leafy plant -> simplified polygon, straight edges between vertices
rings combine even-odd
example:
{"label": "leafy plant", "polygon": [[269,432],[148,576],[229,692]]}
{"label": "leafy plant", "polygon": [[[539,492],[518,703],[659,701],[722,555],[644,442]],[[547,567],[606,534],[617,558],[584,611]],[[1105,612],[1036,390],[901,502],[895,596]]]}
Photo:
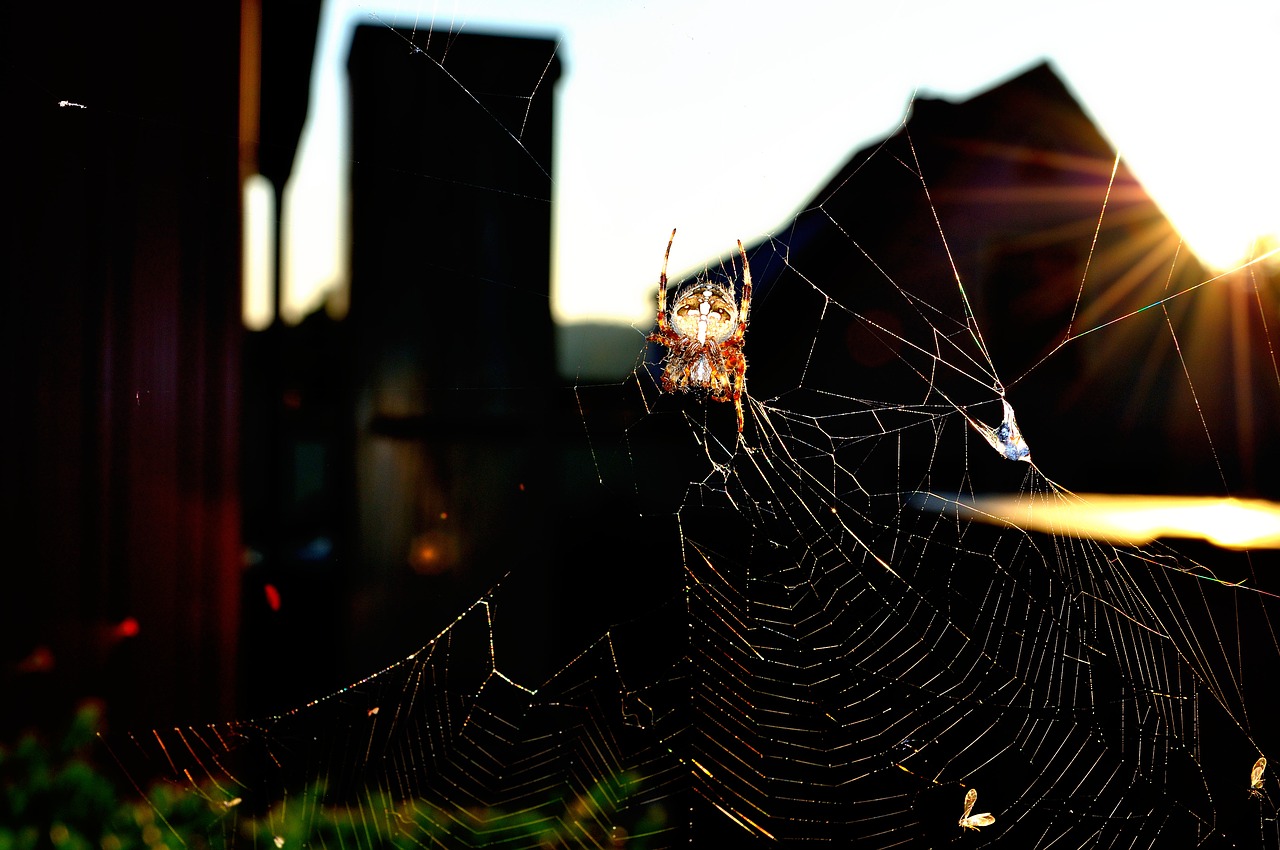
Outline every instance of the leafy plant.
{"label": "leafy plant", "polygon": [[[255,815],[241,813],[241,800],[214,786],[157,782],[142,797],[126,794],[90,758],[103,722],[101,708],[92,702],[79,708],[62,740],[51,747],[31,732],[9,747],[0,745],[0,850],[173,850],[179,846],[199,850],[222,850],[240,843],[259,848],[360,847],[369,850],[414,850],[425,846],[506,847],[521,846],[553,848],[593,846],[642,848],[665,827],[665,810],[656,805],[624,818],[623,807],[639,791],[641,780],[635,773],[623,773],[597,781],[587,792],[513,812],[491,807],[450,808],[419,800],[397,800],[378,792],[367,792],[353,805],[327,803],[324,784],[315,784]],[[620,822],[629,819],[630,833]]]}

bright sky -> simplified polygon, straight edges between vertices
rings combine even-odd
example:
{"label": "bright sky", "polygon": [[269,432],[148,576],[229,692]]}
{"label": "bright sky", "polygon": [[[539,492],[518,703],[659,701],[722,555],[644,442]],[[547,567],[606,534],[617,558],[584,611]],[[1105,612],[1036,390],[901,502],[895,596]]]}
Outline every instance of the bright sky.
{"label": "bright sky", "polygon": [[1164,2],[924,2],[845,5],[795,0],[784,5],[714,2],[586,2],[582,0],[394,0],[363,6],[351,0],[329,0],[322,19],[308,124],[285,203],[286,291],[295,319],[319,304],[325,287],[345,278],[345,200],[347,151],[345,62],[353,27],[365,23],[441,31],[519,34],[556,39],[565,72],[558,89],[554,206],[553,315],[560,321],[605,319],[648,326],[654,277],[671,227],[681,228],[670,259],[673,273],[703,266],[741,238],[746,243],[779,228],[852,152],[896,129],[914,93],[954,97],[980,91],[1047,57],[1197,253],[1219,267],[1237,262],[1257,235],[1280,233],[1280,87],[1280,1],[1224,0],[1176,8]]}

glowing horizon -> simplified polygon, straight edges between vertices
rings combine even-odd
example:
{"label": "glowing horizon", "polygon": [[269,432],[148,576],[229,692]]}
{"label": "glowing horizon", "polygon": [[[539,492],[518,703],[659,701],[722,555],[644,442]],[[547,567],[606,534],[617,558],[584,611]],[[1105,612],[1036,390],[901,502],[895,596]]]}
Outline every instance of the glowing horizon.
{"label": "glowing horizon", "polygon": [[[460,0],[446,7],[423,0],[389,0],[370,7],[345,0],[329,0],[323,10],[308,119],[284,205],[283,313],[294,322],[332,296],[345,297],[347,274],[345,52],[356,24],[393,25],[414,31],[507,33],[556,40],[564,72],[558,87],[553,199],[552,313],[558,322],[598,320],[646,325],[653,261],[672,225],[688,235],[673,250],[670,267],[676,275],[701,266],[739,238],[750,243],[777,231],[851,153],[889,134],[901,121],[913,95],[964,99],[1048,59],[1197,256],[1214,270],[1233,268],[1257,240],[1280,233],[1280,160],[1270,148],[1280,136],[1280,110],[1262,108],[1280,87],[1280,74],[1265,36],[1280,30],[1280,4],[1225,0],[1192,21],[1143,4],[1081,3],[1067,16],[992,0],[962,9],[943,3],[837,13],[807,5],[749,10],[716,2],[610,8],[553,0],[533,7],[510,0]],[[738,116],[716,132],[699,132],[710,116]],[[602,284],[601,269],[614,270]]]}

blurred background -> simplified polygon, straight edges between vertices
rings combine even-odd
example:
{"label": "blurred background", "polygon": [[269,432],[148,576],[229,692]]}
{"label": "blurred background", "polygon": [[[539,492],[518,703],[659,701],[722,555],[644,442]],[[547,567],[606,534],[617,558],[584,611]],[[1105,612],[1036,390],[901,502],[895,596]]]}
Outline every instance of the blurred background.
{"label": "blurred background", "polygon": [[[1275,4],[1214,4],[1190,17],[1143,5],[1027,11],[1012,4],[829,13],[807,5],[753,9],[714,4],[579,9],[573,5],[386,8],[250,1],[201,8],[80,4],[18,8],[5,32],[11,199],[3,356],[11,426],[3,463],[6,568],[0,594],[0,735],[68,713],[79,698],[101,697],[113,725],[141,728],[278,711],[336,689],[419,647],[503,575],[526,603],[503,626],[520,636],[510,668],[538,682],[589,636],[666,596],[671,588],[638,583],[654,528],[625,497],[599,488],[575,383],[624,380],[641,361],[664,238],[678,224],[672,279],[717,263],[739,237],[749,244],[759,289],[752,340],[754,394],[771,399],[795,385],[794,342],[815,324],[789,314],[797,267],[837,281],[850,267],[823,216],[876,225],[860,243],[908,289],[914,279],[952,280],[931,216],[936,208],[1006,383],[1024,376],[1018,417],[1044,467],[1075,489],[1275,496],[1277,379],[1264,325],[1277,329],[1275,264],[1253,265],[1247,285],[1214,288],[1216,301],[1176,317],[1194,351],[1191,381],[1170,349],[1154,360],[1103,345],[1073,345],[1043,367],[1090,266],[1103,293],[1076,329],[1099,327],[1275,247],[1277,195],[1276,67],[1260,40],[1280,29]],[[869,398],[895,398],[883,344],[850,323],[824,355],[856,360],[863,383],[841,389]],[[893,157],[873,155],[908,112],[935,208],[899,185]],[[1197,413],[1235,427],[1208,451]],[[891,328],[891,304],[850,303]],[[1109,209],[1097,246],[1090,242],[1105,198]],[[1172,286],[1168,261],[1185,249]]]}

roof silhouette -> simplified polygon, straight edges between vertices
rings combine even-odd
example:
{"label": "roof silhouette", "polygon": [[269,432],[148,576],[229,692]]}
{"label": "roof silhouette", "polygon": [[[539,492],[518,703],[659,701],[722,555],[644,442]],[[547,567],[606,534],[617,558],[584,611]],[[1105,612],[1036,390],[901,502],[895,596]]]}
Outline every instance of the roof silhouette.
{"label": "roof silhouette", "polygon": [[[1266,487],[1253,476],[1276,452],[1252,436],[1276,428],[1277,388],[1260,376],[1233,386],[1230,364],[1210,351],[1185,375],[1174,342],[1192,338],[1192,322],[1214,314],[1226,288],[1204,287],[1167,305],[1169,312],[1144,309],[1211,276],[1181,243],[1176,231],[1050,65],[1041,64],[964,101],[918,97],[908,121],[884,141],[855,152],[785,229],[750,251],[757,290],[747,345],[750,392],[759,400],[808,391],[817,413],[841,413],[851,398],[892,404],[951,403],[967,406],[992,425],[1000,421],[999,387],[1005,387],[1040,468],[1073,489],[1130,492],[1209,492]],[[1241,397],[1272,400],[1267,406],[1255,401],[1238,446],[1223,442],[1210,452],[1199,410],[1212,422],[1232,422]],[[1244,330],[1244,344],[1258,347],[1253,362],[1265,362],[1264,340]]]}

